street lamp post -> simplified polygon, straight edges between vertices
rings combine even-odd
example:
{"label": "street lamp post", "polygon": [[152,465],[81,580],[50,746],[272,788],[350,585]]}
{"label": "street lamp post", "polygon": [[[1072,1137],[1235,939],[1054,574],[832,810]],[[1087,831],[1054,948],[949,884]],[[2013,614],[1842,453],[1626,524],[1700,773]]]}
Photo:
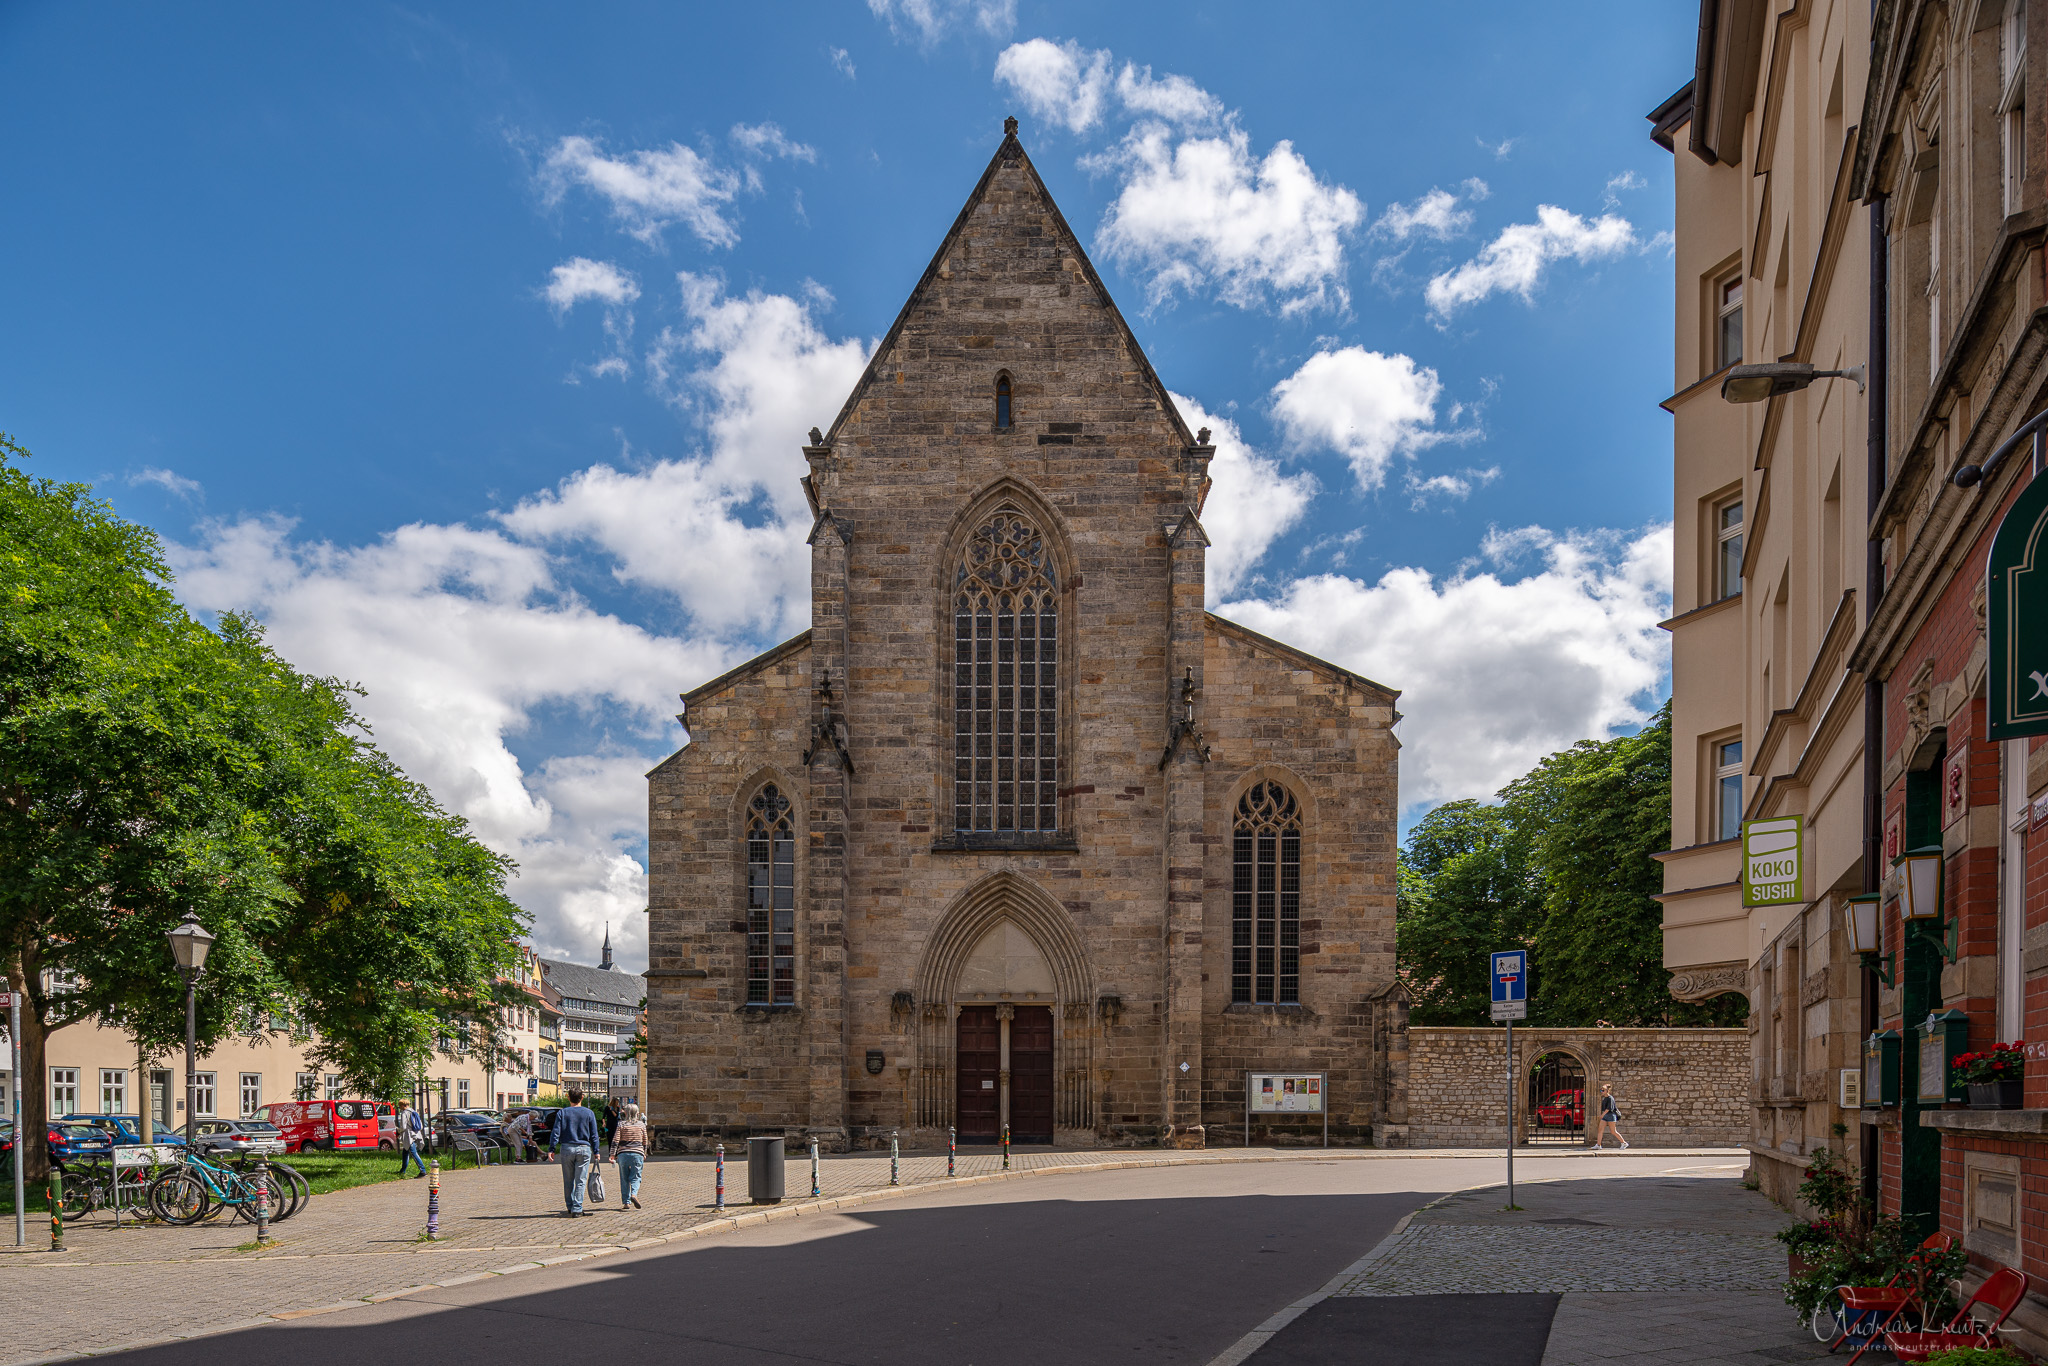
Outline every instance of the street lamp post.
{"label": "street lamp post", "polygon": [[196,1103],[196,984],[203,972],[207,956],[215,937],[203,928],[194,912],[188,911],[180,925],[167,933],[176,964],[186,986],[186,1014],[185,1105],[188,1143],[195,1137]]}

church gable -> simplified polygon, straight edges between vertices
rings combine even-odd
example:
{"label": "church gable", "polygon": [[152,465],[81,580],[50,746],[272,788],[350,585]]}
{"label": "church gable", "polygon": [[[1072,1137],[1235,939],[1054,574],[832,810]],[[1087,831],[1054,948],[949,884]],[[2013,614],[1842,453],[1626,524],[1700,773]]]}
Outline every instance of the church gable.
{"label": "church gable", "polygon": [[1012,119],[1003,142],[821,444],[858,453],[893,436],[1009,435],[1015,447],[1099,445],[1150,439],[1175,448],[1194,444],[1170,397],[1018,140]]}

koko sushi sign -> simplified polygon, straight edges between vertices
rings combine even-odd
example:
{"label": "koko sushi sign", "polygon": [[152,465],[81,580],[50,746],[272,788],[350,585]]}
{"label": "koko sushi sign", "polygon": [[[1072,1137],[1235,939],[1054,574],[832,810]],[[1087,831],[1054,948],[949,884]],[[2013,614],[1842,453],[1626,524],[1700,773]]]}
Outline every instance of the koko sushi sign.
{"label": "koko sushi sign", "polygon": [[1806,899],[1803,893],[1803,835],[1800,816],[1744,821],[1742,828],[1743,860],[1743,906],[1752,907],[1800,902]]}

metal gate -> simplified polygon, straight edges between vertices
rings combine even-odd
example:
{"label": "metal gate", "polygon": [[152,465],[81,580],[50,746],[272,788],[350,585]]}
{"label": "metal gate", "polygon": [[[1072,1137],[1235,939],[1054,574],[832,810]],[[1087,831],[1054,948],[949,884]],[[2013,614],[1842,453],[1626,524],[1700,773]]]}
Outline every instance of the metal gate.
{"label": "metal gate", "polygon": [[1527,1141],[1531,1143],[1575,1143],[1583,1141],[1586,1100],[1584,1067],[1576,1057],[1562,1052],[1548,1052],[1536,1058],[1529,1073],[1527,1099]]}

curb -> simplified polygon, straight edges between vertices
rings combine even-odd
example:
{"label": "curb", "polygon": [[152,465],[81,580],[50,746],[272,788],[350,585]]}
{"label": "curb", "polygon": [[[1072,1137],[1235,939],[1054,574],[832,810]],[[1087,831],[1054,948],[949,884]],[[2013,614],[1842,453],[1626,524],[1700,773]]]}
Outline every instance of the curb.
{"label": "curb", "polygon": [[[884,1186],[838,1196],[805,1199],[771,1207],[751,1208],[674,1232],[509,1265],[315,1307],[273,1312],[225,1324],[79,1352],[65,1352],[15,1360],[7,1366],[46,1366],[305,1319],[504,1276],[723,1234],[768,1223],[902,1198],[1038,1176],[1156,1168],[1261,1164],[1310,1160],[1381,1160],[1422,1156],[1464,1159],[1501,1156],[1499,1149],[1416,1149],[1351,1151],[1311,1148],[1232,1157],[1226,1153],[1179,1157],[1166,1156],[1029,1168],[931,1180],[897,1187]],[[1236,1366],[1299,1315],[1328,1296],[1405,1231],[1416,1215],[1453,1196],[1505,1183],[1490,1181],[1448,1192],[1404,1215],[1391,1232],[1363,1256],[1315,1292],[1283,1308],[1207,1365]],[[1680,1157],[1721,1157],[1739,1149],[1646,1150],[1635,1156]],[[1538,1155],[1593,1158],[1593,1150],[1579,1149]],[[46,1266],[84,1266],[92,1263],[42,1263]],[[1552,1177],[1523,1184],[1576,1178]]]}

